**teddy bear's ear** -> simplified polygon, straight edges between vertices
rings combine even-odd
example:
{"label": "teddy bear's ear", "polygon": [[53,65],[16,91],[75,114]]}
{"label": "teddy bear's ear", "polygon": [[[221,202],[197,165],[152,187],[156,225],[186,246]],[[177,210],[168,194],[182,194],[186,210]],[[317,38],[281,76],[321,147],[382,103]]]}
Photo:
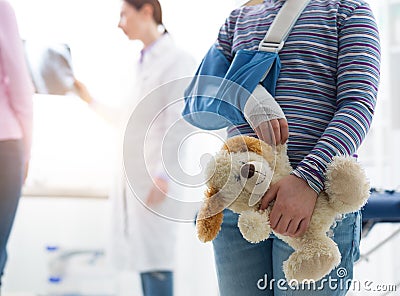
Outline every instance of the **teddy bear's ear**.
{"label": "teddy bear's ear", "polygon": [[205,198],[204,203],[197,215],[196,222],[196,226],[199,239],[203,242],[207,242],[213,240],[217,235],[221,228],[223,217],[222,211],[226,208],[225,207],[223,200],[219,191],[216,191],[211,188],[205,192]]}
{"label": "teddy bear's ear", "polygon": [[[239,135],[239,136],[232,137],[228,139],[227,139],[222,148],[224,150],[228,151],[229,153],[246,152],[252,151],[257,153],[258,152],[256,147],[261,145],[258,139],[246,136]],[[253,151],[253,150],[257,150],[257,151]]]}
{"label": "teddy bear's ear", "polygon": [[225,150],[229,152],[253,152],[262,156],[270,163],[274,163],[275,157],[275,150],[272,146],[261,140],[253,137],[239,135],[232,137],[227,140],[221,150]]}

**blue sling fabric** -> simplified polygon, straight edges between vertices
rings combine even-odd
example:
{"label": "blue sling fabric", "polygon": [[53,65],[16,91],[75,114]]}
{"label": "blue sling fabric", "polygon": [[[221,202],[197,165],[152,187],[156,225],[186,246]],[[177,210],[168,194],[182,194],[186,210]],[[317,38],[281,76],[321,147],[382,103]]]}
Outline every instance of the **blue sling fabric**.
{"label": "blue sling fabric", "polygon": [[259,51],[253,50],[239,50],[235,55],[231,63],[226,58],[220,50],[213,45],[204,58],[190,84],[185,92],[185,107],[182,114],[185,120],[191,124],[202,129],[209,130],[214,130],[223,128],[232,125],[238,125],[246,123],[246,121],[242,111],[250,95],[254,90],[259,82],[274,96],[275,94],[275,88],[280,69],[280,62],[278,54],[274,52]]}

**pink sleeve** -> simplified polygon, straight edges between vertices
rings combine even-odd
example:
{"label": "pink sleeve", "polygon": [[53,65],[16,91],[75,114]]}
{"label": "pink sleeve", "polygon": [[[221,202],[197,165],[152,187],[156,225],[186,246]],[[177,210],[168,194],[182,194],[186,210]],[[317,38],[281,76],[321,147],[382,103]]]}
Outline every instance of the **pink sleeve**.
{"label": "pink sleeve", "polygon": [[22,129],[24,139],[26,160],[30,159],[30,153],[32,137],[33,104],[32,100],[33,90],[32,82],[27,67],[22,42],[18,31],[17,22],[13,9],[8,2],[0,0],[0,53],[3,70],[6,77],[7,88],[7,92],[10,99],[10,105],[13,110]]}

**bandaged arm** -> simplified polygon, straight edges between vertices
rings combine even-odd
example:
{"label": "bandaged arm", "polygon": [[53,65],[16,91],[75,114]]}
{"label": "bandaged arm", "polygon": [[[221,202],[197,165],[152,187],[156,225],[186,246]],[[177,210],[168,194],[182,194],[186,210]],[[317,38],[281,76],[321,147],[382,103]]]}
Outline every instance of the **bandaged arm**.
{"label": "bandaged arm", "polygon": [[285,119],[285,116],[280,106],[268,91],[259,83],[245,104],[243,112],[246,119],[249,123],[253,129],[257,128],[261,123],[275,119]]}

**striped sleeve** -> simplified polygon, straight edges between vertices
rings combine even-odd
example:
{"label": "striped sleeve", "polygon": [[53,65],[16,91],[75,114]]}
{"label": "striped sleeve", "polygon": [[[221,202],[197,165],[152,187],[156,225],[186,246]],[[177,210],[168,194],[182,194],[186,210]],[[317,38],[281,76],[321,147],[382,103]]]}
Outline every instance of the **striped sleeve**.
{"label": "striped sleeve", "polygon": [[231,62],[233,58],[232,53],[232,49],[234,30],[237,18],[238,13],[237,10],[233,10],[230,15],[222,26],[219,31],[218,37],[215,44],[216,48],[220,50],[228,60],[230,62]]}
{"label": "striped sleeve", "polygon": [[311,187],[318,193],[323,189],[324,175],[327,165],[335,155],[352,155],[362,143],[370,127],[374,111],[379,81],[380,53],[379,37],[376,23],[368,4],[364,3],[357,7],[338,29],[338,40],[339,44],[338,53],[336,85],[337,92],[336,103],[336,111],[329,125],[312,150],[298,165],[292,173],[297,176],[306,180]]}

